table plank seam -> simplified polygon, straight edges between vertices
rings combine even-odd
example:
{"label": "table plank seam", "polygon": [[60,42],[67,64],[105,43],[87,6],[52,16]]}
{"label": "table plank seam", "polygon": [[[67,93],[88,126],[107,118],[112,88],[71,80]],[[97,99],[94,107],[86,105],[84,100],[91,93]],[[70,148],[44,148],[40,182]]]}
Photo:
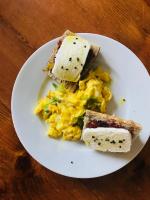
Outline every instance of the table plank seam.
{"label": "table plank seam", "polygon": [[17,30],[16,30],[9,21],[8,23],[8,19],[7,21],[1,14],[0,16],[0,23],[2,23],[6,25],[6,26],[12,30],[13,33],[14,31],[14,33],[19,40],[20,41],[28,48],[32,50],[33,51],[35,51],[35,48],[32,46],[31,45],[27,39]]}

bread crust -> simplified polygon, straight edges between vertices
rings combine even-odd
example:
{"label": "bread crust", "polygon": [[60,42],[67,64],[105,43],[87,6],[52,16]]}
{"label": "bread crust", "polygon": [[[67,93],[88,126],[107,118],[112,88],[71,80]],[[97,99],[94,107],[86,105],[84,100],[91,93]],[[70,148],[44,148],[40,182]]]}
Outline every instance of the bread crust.
{"label": "bread crust", "polygon": [[96,111],[86,110],[86,112],[84,120],[84,127],[86,127],[87,123],[91,121],[91,120],[95,120],[99,121],[99,120],[108,122],[109,123],[114,123],[128,130],[132,130],[131,134],[135,135],[139,134],[142,128],[141,125],[131,120],[125,120],[114,115],[111,115],[95,112]]}

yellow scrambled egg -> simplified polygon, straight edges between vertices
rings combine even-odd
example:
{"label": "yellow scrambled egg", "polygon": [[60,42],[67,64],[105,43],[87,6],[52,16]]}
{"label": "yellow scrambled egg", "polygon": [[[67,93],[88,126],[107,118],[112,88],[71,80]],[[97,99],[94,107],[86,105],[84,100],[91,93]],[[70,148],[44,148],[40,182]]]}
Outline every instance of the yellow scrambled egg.
{"label": "yellow scrambled egg", "polygon": [[86,79],[79,81],[79,87],[74,93],[65,88],[62,84],[58,86],[54,83],[55,91],[49,91],[47,96],[39,101],[34,111],[34,113],[39,115],[43,120],[50,125],[48,131],[48,135],[55,138],[63,137],[63,139],[68,140],[79,140],[81,136],[81,132],[83,125],[83,117],[86,109],[94,110],[100,112],[105,113],[107,104],[111,100],[112,94],[108,86],[107,86],[110,81],[110,77],[108,73],[103,71],[99,67],[94,71],[92,71]]}

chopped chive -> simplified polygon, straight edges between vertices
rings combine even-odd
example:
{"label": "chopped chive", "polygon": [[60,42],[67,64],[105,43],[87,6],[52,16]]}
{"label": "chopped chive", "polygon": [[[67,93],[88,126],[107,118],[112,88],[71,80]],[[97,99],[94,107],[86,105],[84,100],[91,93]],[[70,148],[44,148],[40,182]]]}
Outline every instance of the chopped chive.
{"label": "chopped chive", "polygon": [[49,101],[50,104],[55,105],[56,105],[56,104],[61,102],[61,100],[56,97],[52,97]]}
{"label": "chopped chive", "polygon": [[58,85],[54,83],[52,83],[53,87],[56,88],[58,87]]}
{"label": "chopped chive", "polygon": [[47,113],[51,112],[49,110],[45,110],[46,114]]}
{"label": "chopped chive", "polygon": [[48,114],[50,112],[49,109],[49,105],[47,104],[45,105],[43,111],[44,109],[44,112]]}

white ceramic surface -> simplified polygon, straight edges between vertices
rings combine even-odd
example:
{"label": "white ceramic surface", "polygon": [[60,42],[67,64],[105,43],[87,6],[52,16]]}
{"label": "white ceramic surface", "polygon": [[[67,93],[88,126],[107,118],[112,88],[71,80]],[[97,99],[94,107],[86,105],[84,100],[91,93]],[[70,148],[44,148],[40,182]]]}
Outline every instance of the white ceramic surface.
{"label": "white ceramic surface", "polygon": [[[57,173],[67,176],[79,178],[89,178],[102,176],[114,172],[127,164],[140,152],[148,139],[150,132],[150,124],[149,120],[150,106],[150,78],[145,68],[141,62],[127,47],[116,41],[107,37],[99,35],[87,33],[81,33],[80,35],[86,38],[97,45],[101,46],[101,52],[103,57],[106,61],[112,77],[112,90],[114,98],[113,99],[109,106],[109,111],[114,113],[121,117],[128,119],[132,119],[138,122],[144,127],[138,139],[134,140],[131,152],[126,154],[118,153],[103,153],[94,151],[81,143],[75,142],[70,142],[52,139],[46,135],[47,128],[44,122],[40,121],[38,117],[33,114],[33,110],[37,102],[37,99],[45,95],[51,87],[51,80],[45,79],[46,75],[42,72],[42,68],[46,65],[52,50],[58,39],[55,39],[47,43],[41,47],[34,53],[30,57],[25,63],[19,73],[15,82],[12,94],[11,107],[13,121],[16,132],[21,142],[32,157],[44,166]],[[127,100],[123,105],[119,105],[119,99],[123,97]]]}

